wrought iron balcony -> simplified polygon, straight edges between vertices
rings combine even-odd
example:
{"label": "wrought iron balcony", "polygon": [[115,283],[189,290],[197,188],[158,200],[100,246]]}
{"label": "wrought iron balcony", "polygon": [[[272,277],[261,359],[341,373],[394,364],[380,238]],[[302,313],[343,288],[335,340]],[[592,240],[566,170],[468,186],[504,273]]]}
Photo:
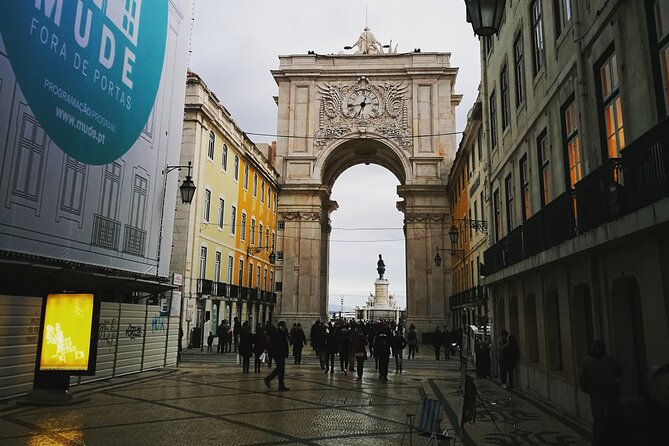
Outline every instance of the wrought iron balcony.
{"label": "wrought iron balcony", "polygon": [[449,305],[451,309],[454,309],[467,307],[483,305],[487,302],[488,296],[485,288],[480,286],[476,286],[456,294],[449,298]]}
{"label": "wrought iron balcony", "polygon": [[491,275],[523,259],[539,253],[572,238],[669,196],[669,118],[667,118],[621,151],[623,157],[608,160],[576,184],[574,190],[570,190],[557,197],[541,210],[490,248],[484,253],[485,275]]}
{"label": "wrought iron balcony", "polygon": [[211,280],[205,279],[198,279],[197,282],[197,295],[199,296],[208,295],[212,295],[213,288],[215,283]]}

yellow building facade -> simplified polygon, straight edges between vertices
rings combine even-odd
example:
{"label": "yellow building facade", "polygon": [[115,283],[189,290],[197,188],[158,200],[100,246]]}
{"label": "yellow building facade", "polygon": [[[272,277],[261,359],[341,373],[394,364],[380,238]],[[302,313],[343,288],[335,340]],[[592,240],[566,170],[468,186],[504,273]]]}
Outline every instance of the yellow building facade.
{"label": "yellow building facade", "polygon": [[[270,242],[276,231],[276,212],[277,174],[269,160],[273,154],[271,145],[256,146],[232,119],[230,114],[197,74],[189,72],[187,80],[182,148],[180,158],[180,166],[192,165],[191,175],[197,187],[192,204],[177,203],[171,272],[181,279],[181,296],[176,291],[176,298],[182,298],[181,325],[183,330],[182,347],[203,347],[209,333],[216,334],[216,327],[224,320],[231,322],[236,318],[253,323],[270,319],[276,298],[273,289],[274,270],[269,261],[270,251],[256,252],[259,231],[262,224],[263,240],[268,229]],[[254,273],[260,268],[260,281],[255,275],[249,283],[248,272],[252,264]],[[252,187],[254,177],[257,185],[255,196]],[[254,225],[254,234],[250,233],[252,220]],[[183,168],[179,176],[185,175],[187,169]]]}

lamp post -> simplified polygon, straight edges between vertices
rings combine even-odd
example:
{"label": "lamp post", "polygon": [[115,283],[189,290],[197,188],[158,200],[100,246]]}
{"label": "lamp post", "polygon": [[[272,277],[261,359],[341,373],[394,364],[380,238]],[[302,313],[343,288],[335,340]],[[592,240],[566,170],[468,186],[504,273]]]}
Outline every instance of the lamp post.
{"label": "lamp post", "polygon": [[163,170],[163,174],[167,174],[175,169],[180,171],[183,168],[187,168],[188,170],[186,177],[179,188],[183,204],[189,204],[191,203],[195,193],[196,187],[192,180],[191,171],[192,166],[190,160],[187,165],[182,165],[168,166]]}
{"label": "lamp post", "polygon": [[[263,250],[268,250],[271,248],[264,246],[249,246],[247,250],[247,257],[252,257]],[[270,264],[274,264],[276,260],[276,254],[272,250],[269,255],[269,262]]]}
{"label": "lamp post", "polygon": [[[163,187],[163,199],[161,209],[161,213],[159,235],[157,256],[156,275],[159,275],[160,260],[162,243],[163,220],[164,220],[165,203],[167,191],[167,174],[172,171],[175,170],[181,171],[182,168],[187,168],[188,172],[183,182],[179,188],[182,201],[185,204],[190,204],[194,197],[196,187],[192,179],[191,173],[192,163],[189,161],[187,165],[175,165],[173,166],[167,165],[162,172],[165,177]],[[182,291],[179,319],[179,327],[181,328],[184,306],[184,295]],[[181,338],[179,338],[179,343],[181,343]],[[179,344],[179,348],[181,348],[181,344]]]}
{"label": "lamp post", "polygon": [[467,12],[467,21],[472,24],[473,31],[477,36],[486,37],[496,34],[499,30],[505,7],[506,0],[465,0]]}

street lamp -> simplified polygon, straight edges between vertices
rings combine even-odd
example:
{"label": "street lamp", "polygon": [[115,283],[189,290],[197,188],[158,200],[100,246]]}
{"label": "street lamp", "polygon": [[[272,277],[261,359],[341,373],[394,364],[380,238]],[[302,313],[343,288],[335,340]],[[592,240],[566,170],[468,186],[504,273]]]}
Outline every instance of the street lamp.
{"label": "street lamp", "polygon": [[451,244],[451,248],[449,249],[436,247],[437,253],[434,258],[435,265],[438,267],[441,266],[442,259],[439,253],[440,251],[447,252],[453,257],[464,257],[464,250],[456,249],[459,236],[459,232],[458,228],[454,225],[452,225],[448,233]]}
{"label": "street lamp", "polygon": [[465,0],[467,12],[467,21],[471,23],[475,34],[484,37],[491,36],[497,33],[501,25],[501,22],[505,7],[505,0]]}
{"label": "street lamp", "polygon": [[[263,250],[268,250],[269,248],[270,247],[260,246],[249,246],[247,250],[247,257],[252,257]],[[276,254],[272,250],[269,255],[269,262],[270,264],[274,264],[276,260]]]}
{"label": "street lamp", "polygon": [[196,188],[192,180],[191,171],[191,162],[189,161],[187,165],[166,166],[165,171],[164,169],[163,174],[166,174],[176,169],[180,171],[183,168],[187,168],[188,170],[186,177],[179,188],[183,204],[190,204],[194,196]]}

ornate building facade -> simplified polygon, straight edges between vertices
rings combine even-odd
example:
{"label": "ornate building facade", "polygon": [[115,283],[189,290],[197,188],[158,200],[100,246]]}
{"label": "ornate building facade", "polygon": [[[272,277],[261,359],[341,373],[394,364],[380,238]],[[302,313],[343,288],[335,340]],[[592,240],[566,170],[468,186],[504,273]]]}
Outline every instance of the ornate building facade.
{"label": "ornate building facade", "polygon": [[184,333],[183,346],[201,346],[209,332],[216,333],[216,327],[224,318],[231,322],[234,317],[252,322],[269,320],[277,297],[273,292],[274,269],[269,259],[276,228],[277,174],[270,161],[273,155],[273,146],[256,146],[237,125],[215,95],[197,74],[188,72],[183,136],[180,165],[193,164],[193,177],[197,182],[196,196],[190,205],[177,204],[172,257],[171,272],[183,276],[183,306],[181,314]]}
{"label": "ornate building facade", "polygon": [[488,213],[491,246],[485,253],[484,284],[488,287],[493,306],[492,318],[496,333],[503,329],[519,336],[522,357],[518,368],[520,386],[541,395],[585,418],[590,418],[589,400],[577,387],[579,365],[593,339],[602,339],[622,367],[621,389],[624,397],[635,397],[643,391],[645,373],[652,364],[669,362],[669,286],[667,280],[669,245],[666,229],[669,223],[668,181],[669,175],[669,123],[666,116],[669,105],[669,7],[667,1],[571,1],[521,0],[507,3],[506,18],[498,35],[481,41],[483,75],[482,90],[485,142],[489,160],[487,175]]}

